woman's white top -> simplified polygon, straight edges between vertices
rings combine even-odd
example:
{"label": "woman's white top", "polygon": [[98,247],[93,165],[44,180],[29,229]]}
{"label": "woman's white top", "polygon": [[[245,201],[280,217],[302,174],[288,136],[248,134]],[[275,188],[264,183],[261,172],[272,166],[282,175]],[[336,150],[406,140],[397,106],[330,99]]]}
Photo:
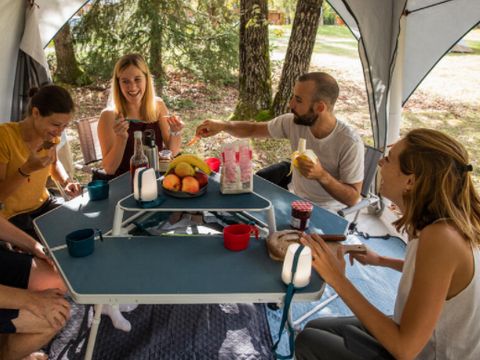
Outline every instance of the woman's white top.
{"label": "woman's white top", "polygon": [[[467,287],[454,297],[445,302],[439,319],[432,335],[425,347],[416,359],[460,359],[464,360],[473,359],[480,359],[480,249],[476,246],[473,250],[474,262],[474,275]],[[415,270],[415,261],[419,240],[415,239],[408,242],[402,276],[399,285],[394,312],[394,320],[398,325],[411,288]]]}

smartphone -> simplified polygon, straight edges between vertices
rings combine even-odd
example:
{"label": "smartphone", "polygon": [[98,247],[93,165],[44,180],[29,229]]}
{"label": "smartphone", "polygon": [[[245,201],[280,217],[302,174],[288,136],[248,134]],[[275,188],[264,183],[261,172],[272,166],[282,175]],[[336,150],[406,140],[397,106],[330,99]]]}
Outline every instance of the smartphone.
{"label": "smartphone", "polygon": [[361,244],[356,244],[354,245],[343,245],[344,250],[345,248],[345,253],[361,253],[365,254],[367,251],[367,249],[365,245]]}

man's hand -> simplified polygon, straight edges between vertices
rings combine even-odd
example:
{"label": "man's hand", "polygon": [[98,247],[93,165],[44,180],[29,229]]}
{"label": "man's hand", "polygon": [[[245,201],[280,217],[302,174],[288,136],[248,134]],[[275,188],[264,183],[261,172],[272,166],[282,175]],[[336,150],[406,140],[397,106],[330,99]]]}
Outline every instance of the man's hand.
{"label": "man's hand", "polygon": [[297,162],[298,164],[298,170],[305,178],[313,180],[317,180],[320,181],[324,175],[325,171],[319,160],[315,161],[317,162],[312,162],[311,160],[303,158],[298,158]]}
{"label": "man's hand", "polygon": [[35,315],[48,321],[49,324],[55,329],[59,329],[63,327],[68,319],[70,314],[70,304],[64,299],[64,295],[62,291],[58,289],[49,289],[41,291],[33,291],[31,294],[31,299],[26,308]]}
{"label": "man's hand", "polygon": [[51,258],[46,255],[44,246],[36,241],[35,242],[32,249],[29,249],[29,252],[36,257],[45,261],[50,265],[51,265],[53,268],[54,264]]}
{"label": "man's hand", "polygon": [[195,134],[197,136],[204,137],[208,137],[213,136],[217,134],[222,131],[224,131],[226,127],[226,123],[224,121],[208,119],[204,121],[197,128]]}

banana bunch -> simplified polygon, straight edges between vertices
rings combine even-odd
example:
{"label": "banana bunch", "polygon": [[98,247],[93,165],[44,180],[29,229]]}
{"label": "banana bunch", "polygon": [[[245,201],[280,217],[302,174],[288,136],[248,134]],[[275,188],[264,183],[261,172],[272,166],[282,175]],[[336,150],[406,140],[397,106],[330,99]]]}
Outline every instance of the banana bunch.
{"label": "banana bunch", "polygon": [[166,171],[166,175],[167,174],[172,171],[171,170],[175,168],[177,164],[181,162],[185,162],[191,165],[192,167],[200,169],[203,172],[208,175],[212,172],[210,168],[202,159],[195,155],[191,154],[184,154],[179,156],[178,156],[171,161]]}
{"label": "banana bunch", "polygon": [[294,168],[298,168],[298,160],[300,159],[308,161],[315,163],[316,162],[318,158],[315,153],[311,150],[310,149],[306,150],[306,140],[302,138],[299,139],[298,147],[297,151],[293,152],[291,156],[291,164],[289,176],[292,173]]}

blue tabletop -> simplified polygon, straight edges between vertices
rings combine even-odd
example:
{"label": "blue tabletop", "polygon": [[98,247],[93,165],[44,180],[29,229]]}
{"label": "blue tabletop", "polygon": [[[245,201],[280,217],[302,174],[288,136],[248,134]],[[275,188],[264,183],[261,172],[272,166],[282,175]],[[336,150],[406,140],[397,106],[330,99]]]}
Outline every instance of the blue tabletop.
{"label": "blue tabletop", "polygon": [[[280,300],[287,289],[281,279],[282,263],[270,259],[264,241],[251,238],[248,249],[238,252],[233,252],[224,248],[222,236],[150,236],[146,237],[106,237],[104,242],[96,241],[94,254],[81,258],[71,258],[66,249],[56,251],[55,256],[62,265],[62,271],[68,280],[72,295],[76,301],[85,303],[94,302],[122,302],[117,297],[130,296],[143,303],[219,303],[227,301],[240,302],[240,300],[262,302]],[[299,294],[318,294],[322,290],[323,282],[314,271],[310,284],[305,288],[299,290]]]}

